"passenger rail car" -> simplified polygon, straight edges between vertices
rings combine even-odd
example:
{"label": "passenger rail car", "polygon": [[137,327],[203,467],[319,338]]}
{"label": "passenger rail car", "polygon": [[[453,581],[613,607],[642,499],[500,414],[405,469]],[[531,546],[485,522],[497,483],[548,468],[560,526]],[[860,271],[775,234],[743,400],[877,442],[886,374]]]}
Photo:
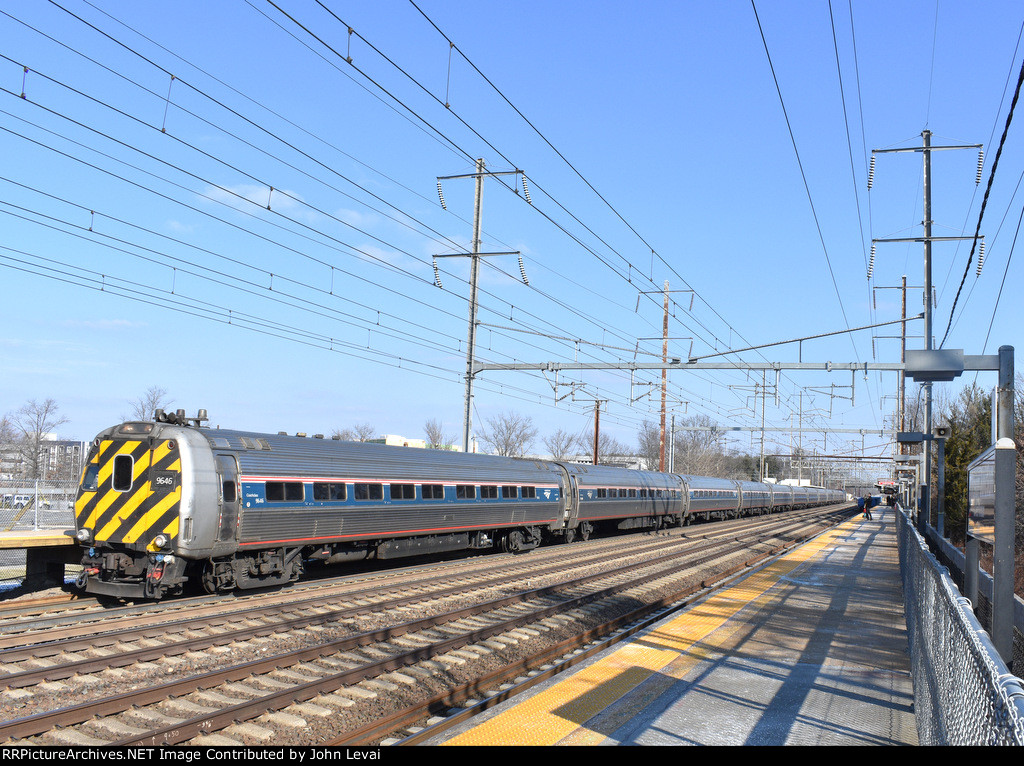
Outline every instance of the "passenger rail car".
{"label": "passenger rail car", "polygon": [[[714,518],[792,508],[812,501],[773,485],[616,468],[289,436],[204,428],[201,417],[188,420],[180,410],[174,414],[158,413],[153,422],[127,422],[100,432],[91,446],[75,505],[76,538],[84,548],[81,584],[87,592],[122,598],[159,598],[179,592],[192,581],[211,593],[280,584],[299,579],[307,562],[394,558],[443,551],[499,548],[517,553],[545,542],[586,539],[596,530],[675,526],[697,517]],[[821,489],[820,505],[841,502],[844,494]]]}

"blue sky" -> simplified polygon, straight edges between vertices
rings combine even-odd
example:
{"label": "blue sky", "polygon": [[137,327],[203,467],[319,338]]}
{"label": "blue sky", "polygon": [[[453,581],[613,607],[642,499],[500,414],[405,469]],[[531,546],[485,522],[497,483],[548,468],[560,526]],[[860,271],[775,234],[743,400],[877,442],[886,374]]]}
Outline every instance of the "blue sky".
{"label": "blue sky", "polygon": [[[69,421],[61,435],[85,439],[118,420],[149,386],[164,387],[177,407],[209,409],[213,426],[321,434],[367,422],[381,432],[421,438],[427,418],[461,433],[467,321],[467,258],[438,258],[443,288],[434,284],[433,256],[466,251],[472,235],[473,183],[444,181],[445,211],[436,197],[437,177],[470,173],[478,156],[494,172],[525,171],[532,205],[516,175],[487,179],[483,196],[483,252],[521,252],[528,286],[515,256],[487,257],[481,271],[478,358],[490,362],[626,362],[660,355],[663,284],[671,289],[670,356],[697,356],[898,320],[900,277],[907,275],[909,314],[921,312],[922,245],[879,244],[870,281],[867,272],[871,240],[922,235],[921,154],[878,154],[871,193],[865,179],[872,149],[919,146],[925,129],[935,145],[985,144],[984,179],[976,186],[977,149],[933,154],[933,236],[972,236],[1024,53],[1017,49],[1024,10],[1017,2],[645,2],[630,8],[608,2],[318,2],[303,0],[150,3],[6,0],[0,4],[1,277],[4,285],[0,412],[12,412],[29,399],[54,398]],[[530,415],[541,432],[591,430],[595,400],[602,400],[601,427],[630,445],[642,420],[658,420],[657,372],[486,372],[477,380],[474,423],[510,409]],[[980,278],[970,266],[944,347],[981,355],[1021,344],[1020,258],[1011,258],[1022,202],[1014,193],[1022,172],[1021,114],[1009,129],[985,212],[986,262]],[[767,378],[766,425],[795,426],[802,405],[808,427],[878,430],[895,405],[896,375],[791,372]],[[669,400],[678,418],[704,414],[722,426],[759,427],[761,374],[738,371],[673,372]],[[893,362],[900,358],[897,326],[728,356],[730,360]],[[941,343],[970,253],[970,241],[934,244],[935,334]],[[805,447],[828,452],[861,449],[859,435],[805,436]],[[757,454],[760,436],[744,432],[729,443]],[[772,432],[768,452],[788,450],[790,434]],[[910,348],[922,347],[921,322],[910,324]]]}

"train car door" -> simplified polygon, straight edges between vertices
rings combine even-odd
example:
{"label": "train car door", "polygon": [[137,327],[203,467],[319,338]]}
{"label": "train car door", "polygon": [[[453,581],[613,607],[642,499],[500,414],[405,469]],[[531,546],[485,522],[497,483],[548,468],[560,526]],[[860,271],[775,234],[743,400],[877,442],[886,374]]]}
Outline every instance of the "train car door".
{"label": "train car door", "polygon": [[578,516],[579,510],[579,490],[576,478],[566,467],[559,464],[558,467],[562,473],[562,486],[567,490],[562,493],[562,528],[573,527]]}
{"label": "train car door", "polygon": [[216,454],[218,486],[219,526],[218,541],[225,541],[235,540],[239,519],[239,503],[238,470],[237,462],[234,455]]}

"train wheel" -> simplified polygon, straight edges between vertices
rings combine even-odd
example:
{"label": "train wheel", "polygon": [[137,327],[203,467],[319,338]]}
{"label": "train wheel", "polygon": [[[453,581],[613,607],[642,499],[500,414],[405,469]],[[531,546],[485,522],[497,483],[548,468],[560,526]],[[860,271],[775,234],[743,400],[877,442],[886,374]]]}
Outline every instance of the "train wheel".
{"label": "train wheel", "polygon": [[576,534],[576,530],[572,528],[566,530],[564,536],[564,542],[567,544],[571,543],[575,540]]}
{"label": "train wheel", "polygon": [[502,539],[502,549],[506,552],[510,552],[515,553],[523,550],[524,540],[523,533],[519,530],[512,530],[505,535]]}
{"label": "train wheel", "polygon": [[579,525],[578,530],[580,539],[583,541],[588,541],[592,532],[592,525],[588,522],[584,522],[583,524]]}
{"label": "train wheel", "polygon": [[211,564],[207,564],[200,578],[203,591],[208,594],[215,594],[217,591],[216,579],[213,572],[213,568]]}
{"label": "train wheel", "polygon": [[200,579],[201,586],[204,592],[211,594],[226,592],[234,587],[233,571],[229,562],[223,562],[205,561]]}

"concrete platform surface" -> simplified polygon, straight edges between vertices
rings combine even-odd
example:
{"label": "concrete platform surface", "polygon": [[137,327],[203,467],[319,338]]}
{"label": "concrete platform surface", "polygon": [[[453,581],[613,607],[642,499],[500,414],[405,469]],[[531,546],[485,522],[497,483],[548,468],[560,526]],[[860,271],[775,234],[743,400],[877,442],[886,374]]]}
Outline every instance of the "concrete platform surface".
{"label": "concrete platform surface", "polygon": [[917,745],[912,686],[893,511],[879,507],[870,521],[857,516],[597,658],[566,677],[553,679],[525,699],[512,700],[471,723],[437,738],[431,745]]}

